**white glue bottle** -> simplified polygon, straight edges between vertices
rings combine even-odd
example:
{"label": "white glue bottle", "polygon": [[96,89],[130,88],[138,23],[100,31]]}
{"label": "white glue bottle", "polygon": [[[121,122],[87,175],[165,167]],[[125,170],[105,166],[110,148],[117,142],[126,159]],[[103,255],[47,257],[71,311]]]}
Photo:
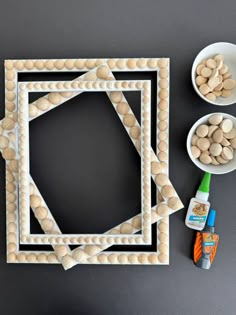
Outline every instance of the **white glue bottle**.
{"label": "white glue bottle", "polygon": [[198,230],[202,230],[204,228],[207,218],[210,206],[210,203],[208,202],[209,194],[210,187],[211,175],[210,173],[205,173],[201,183],[198,189],[195,198],[190,199],[190,202],[185,221],[186,226],[187,226],[192,229]]}

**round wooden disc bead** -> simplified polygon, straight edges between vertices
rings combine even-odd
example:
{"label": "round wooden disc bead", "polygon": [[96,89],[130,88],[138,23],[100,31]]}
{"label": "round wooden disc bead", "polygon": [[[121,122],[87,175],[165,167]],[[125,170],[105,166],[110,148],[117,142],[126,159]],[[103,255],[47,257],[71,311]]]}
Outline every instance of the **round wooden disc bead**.
{"label": "round wooden disc bead", "polygon": [[39,70],[42,70],[44,67],[44,62],[41,60],[37,60],[34,62],[34,66]]}
{"label": "round wooden disc bead", "polygon": [[37,219],[38,218],[40,220],[42,220],[46,218],[47,218],[48,214],[48,212],[47,208],[40,206],[36,208],[34,213]]}
{"label": "round wooden disc bead", "polygon": [[36,101],[36,105],[40,110],[45,111],[48,109],[49,109],[50,105],[51,105],[49,101],[47,100],[49,99],[44,98],[40,98]]}
{"label": "round wooden disc bead", "polygon": [[107,79],[109,77],[110,71],[108,67],[104,65],[102,66],[101,66],[97,69],[96,73],[98,78],[103,79]]}
{"label": "round wooden disc bead", "polygon": [[161,89],[159,93],[158,94],[160,99],[162,100],[166,100],[168,98],[169,94],[168,90],[166,89]]}
{"label": "round wooden disc bead", "polygon": [[147,63],[147,60],[145,58],[141,58],[137,60],[137,64],[138,68],[142,68],[141,69],[146,67]]}
{"label": "round wooden disc bead", "polygon": [[24,62],[20,60],[19,60],[15,62],[14,65],[16,69],[20,71],[24,69]]}
{"label": "round wooden disc bead", "polygon": [[31,60],[26,60],[24,64],[25,68],[28,70],[32,70],[34,67],[34,62]]}
{"label": "round wooden disc bead", "polygon": [[124,115],[128,113],[129,109],[129,105],[125,102],[121,102],[117,105],[116,109],[119,114]]}
{"label": "round wooden disc bead", "polygon": [[5,117],[2,121],[2,127],[7,130],[10,130],[14,128],[15,122],[12,118],[8,117]]}
{"label": "round wooden disc bead", "polygon": [[67,256],[62,257],[62,261],[61,261],[63,265],[66,270],[71,268],[75,265],[75,261],[74,260],[70,255],[65,255]]}
{"label": "round wooden disc bead", "polygon": [[158,104],[159,109],[162,110],[166,110],[168,107],[168,102],[165,100],[160,100],[160,102]]}
{"label": "round wooden disc bead", "polygon": [[54,247],[55,253],[58,255],[56,256],[62,257],[66,255],[67,255],[68,251],[66,246],[62,245],[57,245]]}
{"label": "round wooden disc bead", "polygon": [[114,69],[116,66],[116,60],[114,59],[109,59],[107,62],[108,65],[110,69]]}
{"label": "round wooden disc bead", "polygon": [[127,60],[127,64],[126,62],[128,68],[131,69],[135,69],[136,67],[136,63],[135,59],[131,59]]}
{"label": "round wooden disc bead", "polygon": [[168,65],[168,59],[166,58],[161,58],[160,60],[159,58],[157,65],[158,63],[159,68],[166,68]]}
{"label": "round wooden disc bead", "polygon": [[30,204],[32,208],[36,208],[40,206],[41,204],[41,198],[39,196],[35,195],[31,195],[30,198]]}
{"label": "round wooden disc bead", "polygon": [[8,147],[9,142],[8,138],[4,136],[0,136],[0,149],[4,149]]}
{"label": "round wooden disc bead", "polygon": [[65,67],[70,70],[73,69],[74,65],[74,60],[70,59],[69,59],[65,61]]}
{"label": "round wooden disc bead", "polygon": [[131,224],[129,223],[123,223],[122,225],[121,223],[120,230],[121,234],[131,234],[133,230],[133,228]]}
{"label": "round wooden disc bead", "polygon": [[167,69],[160,69],[159,74],[160,78],[164,79],[168,78],[168,76],[169,74]]}
{"label": "round wooden disc bead", "polygon": [[133,127],[135,124],[135,118],[133,114],[126,114],[123,119],[123,122],[125,126],[129,127]]}
{"label": "round wooden disc bead", "polygon": [[178,197],[172,197],[168,199],[168,207],[172,209],[172,210],[176,210],[180,208],[181,206],[181,205],[180,201]]}
{"label": "round wooden disc bead", "polygon": [[64,60],[59,59],[55,61],[54,65],[56,69],[60,70],[64,68],[64,64],[65,64]]}
{"label": "round wooden disc bead", "polygon": [[162,216],[163,217],[167,216],[169,213],[169,207],[167,205],[163,204],[162,204],[158,206],[156,212],[157,210],[158,215]]}
{"label": "round wooden disc bead", "polygon": [[160,186],[163,186],[169,184],[169,180],[167,175],[163,173],[160,173],[156,175],[155,179],[155,183]]}
{"label": "round wooden disc bead", "polygon": [[58,104],[62,101],[62,98],[60,94],[56,92],[51,92],[53,93],[49,93],[48,98],[49,102],[53,104],[53,105],[57,105]]}
{"label": "round wooden disc bead", "polygon": [[158,143],[158,149],[161,151],[167,151],[168,147],[167,143],[163,141],[160,141],[159,145]]}
{"label": "round wooden disc bead", "polygon": [[15,150],[11,148],[5,148],[2,153],[3,158],[6,160],[11,160],[15,158],[16,154]]}
{"label": "round wooden disc bead", "polygon": [[47,218],[41,221],[41,228],[42,226],[43,231],[48,232],[52,231],[54,227],[54,223],[51,219],[47,219]]}
{"label": "round wooden disc bead", "polygon": [[135,229],[140,230],[141,228],[141,217],[139,216],[135,216],[137,217],[134,217],[132,221],[132,225]]}
{"label": "round wooden disc bead", "polygon": [[161,195],[162,193],[163,197],[169,198],[174,196],[175,194],[174,188],[170,185],[165,185],[161,190]]}
{"label": "round wooden disc bead", "polygon": [[109,95],[112,102],[117,103],[121,102],[123,97],[122,93],[118,91],[113,91],[115,92],[110,92],[110,93]]}
{"label": "round wooden disc bead", "polygon": [[85,250],[82,250],[78,248],[79,249],[74,250],[73,253],[73,258],[78,262],[83,261],[86,257],[87,256],[84,251]]}
{"label": "round wooden disc bead", "polygon": [[140,128],[137,126],[135,126],[131,128],[130,131],[130,135],[133,139],[137,139],[140,135]]}
{"label": "round wooden disc bead", "polygon": [[99,247],[96,245],[87,245],[84,247],[84,251],[89,255],[92,256],[98,253],[99,251]]}
{"label": "round wooden disc bead", "polygon": [[95,59],[87,59],[85,62],[85,66],[89,69],[91,69],[95,67],[96,61]]}

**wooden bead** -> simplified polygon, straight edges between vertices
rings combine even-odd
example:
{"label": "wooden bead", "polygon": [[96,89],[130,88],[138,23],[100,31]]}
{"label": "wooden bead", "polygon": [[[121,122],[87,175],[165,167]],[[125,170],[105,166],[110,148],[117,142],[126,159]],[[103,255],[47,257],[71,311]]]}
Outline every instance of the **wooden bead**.
{"label": "wooden bead", "polygon": [[34,66],[39,70],[42,70],[44,67],[44,62],[41,60],[37,60],[34,62]]}
{"label": "wooden bead", "polygon": [[38,261],[41,263],[46,263],[47,259],[47,255],[43,253],[42,253],[38,255]]}
{"label": "wooden bead", "polygon": [[199,138],[197,141],[197,147],[202,151],[208,150],[208,149],[210,146],[210,141],[206,138]]}
{"label": "wooden bead", "polygon": [[47,208],[40,206],[36,208],[34,212],[35,215],[37,219],[42,220],[46,218],[47,218],[48,214],[48,212]]}
{"label": "wooden bead", "polygon": [[212,137],[213,133],[218,129],[218,126],[212,125],[210,127],[209,125],[208,132],[208,136],[207,134],[208,138]]}
{"label": "wooden bead", "polygon": [[148,67],[152,69],[155,69],[157,66],[157,60],[155,59],[149,59],[147,63]]}
{"label": "wooden bead", "polygon": [[130,69],[135,69],[136,67],[136,63],[135,59],[129,59],[126,64],[128,65],[126,66]]}
{"label": "wooden bead", "polygon": [[161,195],[162,193],[163,197],[169,198],[174,196],[175,195],[175,191],[173,187],[170,185],[165,185],[161,190]]}
{"label": "wooden bead", "polygon": [[8,166],[7,166],[10,171],[14,172],[18,172],[18,161],[16,160],[11,160],[8,164]]}
{"label": "wooden bead", "polygon": [[168,90],[164,89],[161,89],[159,93],[158,94],[159,98],[162,100],[164,100],[168,98],[169,94]]}
{"label": "wooden bead", "polygon": [[48,110],[51,104],[50,103],[48,100],[48,99],[41,97],[43,98],[39,98],[36,102],[36,106],[41,110],[44,111]]}
{"label": "wooden bead", "polygon": [[65,61],[65,67],[70,70],[74,68],[74,60],[69,59]]}
{"label": "wooden bead", "polygon": [[203,95],[207,95],[210,91],[210,87],[206,84],[202,84],[199,88],[200,93]]}
{"label": "wooden bead", "polygon": [[119,114],[124,115],[128,113],[129,109],[129,105],[125,102],[121,102],[117,105],[116,109]]}
{"label": "wooden bead", "polygon": [[111,101],[115,103],[118,103],[122,101],[123,95],[122,93],[118,91],[113,91],[115,92],[110,92],[109,96],[110,96]]}
{"label": "wooden bead", "polygon": [[205,66],[205,65],[201,63],[201,64],[198,65],[196,69],[196,72],[199,77],[201,75],[201,71]]}
{"label": "wooden bead", "polygon": [[233,151],[231,151],[230,147],[224,147],[222,151],[222,154],[221,155],[223,159],[228,160],[232,160],[233,158]]}
{"label": "wooden bead", "polygon": [[4,136],[0,136],[0,149],[4,149],[8,147],[9,143],[9,142],[8,138]]}
{"label": "wooden bead", "polygon": [[96,73],[98,78],[103,79],[107,79],[109,77],[110,71],[108,67],[104,65],[102,66],[101,66],[97,69]]}
{"label": "wooden bead", "polygon": [[211,69],[207,67],[203,67],[201,71],[201,76],[206,77],[204,78],[209,78],[212,74],[212,70]]}
{"label": "wooden bead", "polygon": [[194,158],[199,158],[199,157],[201,153],[200,149],[196,146],[192,146],[191,149],[192,154]]}
{"label": "wooden bead", "polygon": [[[165,152],[159,152],[158,155],[159,160],[162,162],[163,162],[167,161],[168,157],[167,153]],[[163,167],[161,163],[162,169]]]}
{"label": "wooden bead", "polygon": [[85,254],[84,250],[82,250],[78,248],[79,249],[74,250],[73,253],[73,257],[77,262],[82,261],[86,258],[86,254]]}
{"label": "wooden bead", "polygon": [[194,134],[191,140],[191,143],[194,147],[197,143],[197,140],[200,138],[198,136]]}
{"label": "wooden bead", "polygon": [[16,106],[13,102],[7,102],[6,105],[6,109],[11,112],[13,112],[15,110]]}
{"label": "wooden bead", "polygon": [[85,66],[89,69],[91,69],[95,67],[96,61],[95,59],[87,59],[85,62]]}
{"label": "wooden bead", "polygon": [[208,93],[206,96],[207,99],[211,101],[215,101],[216,99],[216,95],[213,93]]}
{"label": "wooden bead", "polygon": [[155,182],[157,185],[162,186],[169,184],[169,180],[167,175],[163,173],[159,173],[161,174],[157,174],[155,178]]}
{"label": "wooden bead", "polygon": [[223,88],[221,96],[225,98],[230,97],[232,94],[232,90],[228,90],[224,89]]}
{"label": "wooden bead", "polygon": [[12,70],[10,70],[6,72],[5,75],[6,80],[14,80],[15,76],[15,72]]}
{"label": "wooden bead", "polygon": [[11,262],[9,263],[15,262],[17,258],[15,253],[9,253],[7,256],[7,262]]}
{"label": "wooden bead", "polygon": [[202,86],[201,85],[206,83],[207,81],[207,79],[202,76],[197,76],[196,79],[196,83],[198,86]]}
{"label": "wooden bead", "polygon": [[140,134],[140,132],[141,132],[139,127],[137,126],[135,126],[130,129],[130,134],[131,138],[135,139],[139,138]]}
{"label": "wooden bead", "polygon": [[5,160],[12,160],[16,157],[16,153],[14,149],[10,148],[6,148],[2,151],[2,155]]}
{"label": "wooden bead", "polygon": [[138,68],[142,68],[141,69],[146,67],[147,64],[147,60],[144,58],[140,58],[139,60],[138,58],[137,64]]}
{"label": "wooden bead", "polygon": [[163,111],[163,110],[158,113],[158,118],[161,120],[166,120],[168,117],[168,112],[167,111]]}
{"label": "wooden bead", "polygon": [[18,262],[22,263],[26,262],[26,254],[24,253],[19,253],[17,256],[17,258]]}
{"label": "wooden bead", "polygon": [[160,143],[158,145],[158,149],[161,151],[167,151],[168,149],[168,144],[166,142],[162,141],[160,141]]}
{"label": "wooden bead", "polygon": [[160,173],[162,170],[161,164],[157,162],[152,162],[151,165],[151,173],[155,175]]}
{"label": "wooden bead", "polygon": [[54,226],[54,222],[50,219],[46,219],[48,218],[44,219],[41,221],[41,226],[44,232],[49,232],[53,230]]}
{"label": "wooden bead", "polygon": [[168,242],[168,235],[166,233],[162,232],[160,234],[159,232],[158,239],[161,241],[159,242],[166,243]]}
{"label": "wooden bead", "polygon": [[157,63],[159,68],[166,68],[167,67],[169,62],[168,59],[169,58],[162,58],[160,59],[159,59]]}
{"label": "wooden bead", "polygon": [[222,146],[218,143],[214,143],[210,146],[209,150],[211,154],[211,155],[215,156],[219,156],[221,154],[222,150]]}
{"label": "wooden bead", "polygon": [[215,115],[211,115],[208,120],[208,122],[212,125],[218,125],[222,122],[223,118],[224,117],[220,114],[213,114]]}
{"label": "wooden bead", "polygon": [[159,74],[160,78],[164,79],[168,78],[169,74],[167,69],[160,69]]}
{"label": "wooden bead", "polygon": [[223,64],[223,65],[219,71],[220,74],[223,75],[227,73],[229,69],[227,65]]}
{"label": "wooden bead", "polygon": [[59,59],[55,61],[54,65],[56,69],[61,70],[63,69],[65,64],[64,60],[61,60]]}
{"label": "wooden bead", "polygon": [[28,70],[32,70],[34,67],[34,62],[31,60],[26,60],[24,64],[25,68]]}
{"label": "wooden bead", "polygon": [[225,119],[221,122],[220,127],[224,133],[227,133],[231,131],[233,127],[233,121],[230,119]]}
{"label": "wooden bead", "polygon": [[163,204],[162,204],[157,207],[157,211],[158,215],[162,216],[163,217],[168,216],[169,212],[169,207],[167,205]]}
{"label": "wooden bead", "polygon": [[180,208],[181,206],[181,204],[179,198],[175,197],[172,197],[168,199],[168,207],[174,210],[176,210]]}
{"label": "wooden bead", "polygon": [[168,102],[165,100],[160,100],[160,102],[158,104],[159,109],[164,110],[166,110],[168,107]]}
{"label": "wooden bead", "polygon": [[77,59],[75,62],[75,67],[79,69],[83,69],[84,67],[84,63],[86,62],[82,59]]}
{"label": "wooden bead", "polygon": [[211,158],[208,154],[204,153],[203,152],[200,156],[200,158],[199,158],[202,163],[205,164],[210,164],[212,160]]}
{"label": "wooden bead", "polygon": [[137,216],[133,218],[132,221],[132,225],[135,229],[140,230],[142,225],[141,221],[141,217],[139,216]]}
{"label": "wooden bead", "polygon": [[236,137],[232,138],[234,139],[230,139],[230,143],[233,149],[236,149]]}
{"label": "wooden bead", "polygon": [[15,88],[15,83],[12,81],[7,81],[5,85],[6,89],[9,90],[14,90]]}
{"label": "wooden bead", "polygon": [[167,255],[163,253],[162,253],[158,255],[158,258],[161,263],[168,263],[169,259],[168,255]]}
{"label": "wooden bead", "polygon": [[225,81],[224,79],[223,85],[224,89],[229,90],[231,90],[235,88],[235,80],[231,79],[226,79]]}
{"label": "wooden bead", "polygon": [[219,164],[226,164],[230,161],[225,159],[221,156],[217,156],[216,159]]}
{"label": "wooden bead", "polygon": [[14,68],[14,63],[10,60],[5,60],[4,65],[6,69],[11,70]]}
{"label": "wooden bead", "polygon": [[10,130],[14,128],[15,122],[12,118],[8,117],[5,117],[2,121],[2,127],[7,130]]}
{"label": "wooden bead", "polygon": [[211,77],[207,83],[210,88],[213,89],[217,87],[220,83],[220,79],[217,77]]}
{"label": "wooden bead", "polygon": [[62,263],[64,267],[66,270],[71,268],[75,265],[75,261],[73,259],[70,255],[65,255],[67,256],[62,257]]}
{"label": "wooden bead", "polygon": [[16,69],[20,71],[24,69],[24,62],[20,60],[16,61],[14,65]]}
{"label": "wooden bead", "polygon": [[15,184],[11,183],[7,183],[6,185],[6,189],[9,193],[13,193],[15,190],[16,189]]}
{"label": "wooden bead", "polygon": [[152,254],[148,256],[148,261],[151,262],[149,263],[154,265],[158,264],[159,260],[158,262],[158,258],[156,254]]}
{"label": "wooden bead", "polygon": [[211,69],[212,69],[216,68],[217,64],[216,66],[216,61],[213,59],[209,58],[206,62],[206,66]]}
{"label": "wooden bead", "polygon": [[120,229],[120,233],[123,234],[132,234],[133,230],[133,228],[131,224],[129,223],[123,223],[122,225],[121,223]]}
{"label": "wooden bead", "polygon": [[50,263],[54,263],[58,262],[58,260],[55,254],[49,254],[47,257],[47,261]]}
{"label": "wooden bead", "polygon": [[30,198],[30,206],[35,209],[36,208],[40,206],[41,204],[41,198],[39,196],[35,195],[31,195]]}
{"label": "wooden bead", "polygon": [[98,253],[99,251],[99,247],[95,245],[87,245],[84,247],[84,251],[89,255],[92,256]]}
{"label": "wooden bead", "polygon": [[58,105],[62,100],[62,98],[60,94],[56,92],[51,92],[50,94],[49,92],[48,98],[49,102],[53,104],[54,105]]}
{"label": "wooden bead", "polygon": [[[223,146],[229,146],[230,145],[230,142],[224,136],[222,140],[220,143]],[[225,135],[224,135],[225,136]]]}
{"label": "wooden bead", "polygon": [[56,245],[54,248],[54,250],[57,256],[62,257],[66,255],[67,255],[68,251],[66,246],[62,245]]}
{"label": "wooden bead", "polygon": [[126,114],[123,119],[123,122],[125,126],[129,127],[133,127],[135,124],[135,118],[133,114]]}

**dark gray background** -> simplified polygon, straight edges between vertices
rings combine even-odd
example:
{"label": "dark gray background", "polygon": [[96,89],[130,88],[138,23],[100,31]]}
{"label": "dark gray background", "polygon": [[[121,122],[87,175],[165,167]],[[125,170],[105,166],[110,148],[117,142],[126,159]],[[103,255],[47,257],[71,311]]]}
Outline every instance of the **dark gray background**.
{"label": "dark gray background", "polygon": [[[191,162],[186,152],[185,141],[189,128],[201,116],[219,109],[202,101],[193,90],[190,80],[191,65],[196,54],[208,44],[219,41],[235,42],[236,5],[234,1],[195,1],[183,0],[175,1],[121,1],[60,1],[0,0],[0,11],[1,105],[0,114],[4,116],[4,91],[3,60],[7,58],[24,58],[149,57],[169,56],[171,61],[170,166],[170,177],[186,206],[194,194],[202,174]],[[195,233],[184,225],[185,209],[170,217],[171,266],[78,266],[65,273],[60,265],[7,265],[5,261],[5,226],[4,161],[0,159],[1,174],[0,181],[1,192],[0,205],[0,294],[1,314],[100,314],[158,314],[162,315],[235,314],[236,302],[235,296],[236,282],[235,278],[236,246],[235,234],[236,230],[235,173],[212,177],[211,205],[218,210],[216,225],[220,238],[219,248],[214,265],[210,271],[203,271],[193,266],[191,258],[192,247]],[[79,98],[32,123],[31,130],[31,171],[51,207],[55,208],[55,215],[66,231],[89,232],[96,228],[100,232],[134,213],[129,211],[139,205],[140,186],[139,181],[139,159],[103,94],[84,94]],[[129,97],[136,112],[138,100],[137,95]],[[235,114],[235,106],[222,108],[227,113]],[[71,125],[63,121],[71,118]]]}

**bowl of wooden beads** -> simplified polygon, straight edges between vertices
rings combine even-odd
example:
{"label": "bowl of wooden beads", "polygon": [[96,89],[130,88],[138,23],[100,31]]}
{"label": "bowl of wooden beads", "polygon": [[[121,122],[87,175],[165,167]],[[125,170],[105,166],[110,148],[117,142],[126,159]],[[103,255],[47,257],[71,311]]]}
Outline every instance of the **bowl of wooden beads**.
{"label": "bowl of wooden beads", "polygon": [[201,50],[195,59],[193,63],[191,75],[193,86],[198,95],[207,102],[215,105],[224,106],[236,103],[236,45],[225,42],[218,42],[210,45]]}
{"label": "bowl of wooden beads", "polygon": [[214,174],[224,174],[232,171],[236,169],[236,119],[234,116],[224,113],[214,113],[202,117],[193,125],[189,132],[187,139],[187,149],[189,156],[195,165],[204,171]]}

